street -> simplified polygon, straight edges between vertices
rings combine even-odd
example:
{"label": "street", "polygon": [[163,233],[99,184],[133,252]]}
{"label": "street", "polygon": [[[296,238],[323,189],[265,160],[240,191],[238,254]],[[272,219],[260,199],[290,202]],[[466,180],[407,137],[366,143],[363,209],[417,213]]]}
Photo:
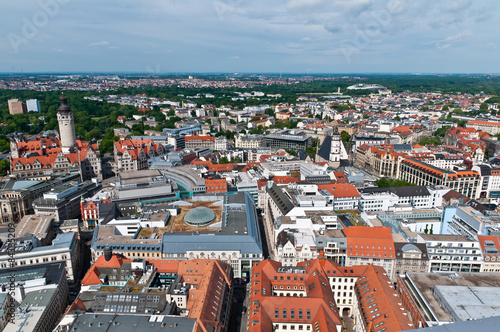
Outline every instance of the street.
{"label": "street", "polygon": [[241,332],[246,331],[247,313],[249,309],[250,301],[249,296],[248,298],[249,290],[247,293],[247,283],[242,285],[235,285],[233,292],[233,299],[232,308],[230,314],[229,328],[228,331],[231,332]]}

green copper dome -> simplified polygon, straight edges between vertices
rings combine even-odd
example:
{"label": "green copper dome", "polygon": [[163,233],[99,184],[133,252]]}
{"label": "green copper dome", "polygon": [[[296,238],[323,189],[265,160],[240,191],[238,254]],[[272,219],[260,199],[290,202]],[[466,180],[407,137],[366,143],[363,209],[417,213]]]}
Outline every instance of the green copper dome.
{"label": "green copper dome", "polygon": [[215,220],[215,214],[211,209],[204,207],[198,207],[186,213],[184,220],[188,225],[198,227],[205,226],[211,223]]}

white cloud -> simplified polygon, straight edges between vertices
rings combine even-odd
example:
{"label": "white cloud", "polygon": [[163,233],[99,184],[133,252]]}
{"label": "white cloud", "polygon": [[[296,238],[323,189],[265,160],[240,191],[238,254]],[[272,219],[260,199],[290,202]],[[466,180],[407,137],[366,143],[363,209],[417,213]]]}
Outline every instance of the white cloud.
{"label": "white cloud", "polygon": [[110,43],[107,41],[99,41],[101,42],[96,42],[88,44],[88,46],[108,46]]}

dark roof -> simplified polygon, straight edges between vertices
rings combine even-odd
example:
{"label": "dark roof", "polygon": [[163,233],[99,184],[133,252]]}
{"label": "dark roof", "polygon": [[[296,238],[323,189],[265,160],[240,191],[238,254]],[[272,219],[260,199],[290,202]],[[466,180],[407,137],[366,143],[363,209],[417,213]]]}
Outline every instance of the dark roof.
{"label": "dark roof", "polygon": [[412,150],[412,146],[409,144],[394,144],[394,151],[397,152],[410,151]]}
{"label": "dark roof", "polygon": [[464,198],[464,202],[470,199],[466,196],[454,190],[449,190],[444,196],[443,194],[443,199],[447,200],[454,199]]}
{"label": "dark roof", "polygon": [[112,202],[110,203],[102,203],[98,205],[98,207],[99,211],[98,211],[100,218],[104,218],[101,222],[102,225],[104,225],[115,218],[118,211],[116,206],[116,202]]}
{"label": "dark roof", "polygon": [[300,160],[306,160],[308,156],[309,157],[312,159],[312,156],[311,156],[304,151],[303,149],[299,149],[297,152],[296,157]]}
{"label": "dark roof", "polygon": [[479,165],[480,171],[481,176],[487,176],[491,175],[491,166],[487,165]]}
{"label": "dark roof", "polygon": [[478,330],[487,331],[496,331],[500,330],[500,316],[495,316],[487,318],[475,319],[470,321],[456,322],[455,323],[432,327],[421,329],[422,328],[406,331],[409,332],[413,331],[416,332],[461,332],[480,331]]}
{"label": "dark roof", "polygon": [[71,112],[71,110],[68,104],[67,103],[67,99],[63,94],[60,98],[60,106],[58,107],[58,111],[61,112]]}
{"label": "dark roof", "polygon": [[400,197],[409,197],[422,196],[426,196],[430,195],[428,189],[424,186],[407,186],[405,187],[398,187],[376,188],[368,188],[360,189],[361,192],[366,193],[382,193],[389,192],[394,194]]}
{"label": "dark roof", "polygon": [[394,242],[394,246],[396,254],[396,258],[403,258],[402,253],[407,251],[408,250],[414,249],[418,250],[423,253],[422,254],[420,259],[423,260],[428,260],[427,253],[427,248],[425,243],[416,243],[398,242]]}
{"label": "dark roof", "polygon": [[276,241],[276,247],[282,246],[286,245],[289,241],[293,244],[293,236],[286,230],[284,230],[278,234]]}
{"label": "dark roof", "polygon": [[270,196],[272,200],[273,200],[280,210],[283,216],[284,215],[288,214],[294,207],[294,205],[290,200],[276,184],[274,183],[268,190]]}
{"label": "dark roof", "polygon": [[493,211],[496,209],[496,205],[492,204],[483,204],[474,199],[472,199],[468,201],[467,200],[466,205],[467,205],[484,214],[485,211]]}
{"label": "dark roof", "polygon": [[329,161],[330,156],[331,146],[332,137],[329,135],[327,136],[326,136],[318,152],[318,155],[324,159],[328,161]]}

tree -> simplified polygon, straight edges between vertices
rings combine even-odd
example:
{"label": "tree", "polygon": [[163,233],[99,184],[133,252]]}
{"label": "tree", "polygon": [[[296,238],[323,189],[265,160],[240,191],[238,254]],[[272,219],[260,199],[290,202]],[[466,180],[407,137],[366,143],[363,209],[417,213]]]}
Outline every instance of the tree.
{"label": "tree", "polygon": [[398,116],[397,116],[393,118],[395,119],[393,120],[397,121],[401,121],[401,118]]}
{"label": "tree", "polygon": [[415,186],[415,184],[410,183],[404,180],[399,180],[389,179],[384,177],[376,181],[375,183],[379,188],[394,187],[400,187],[411,186]]}
{"label": "tree", "polygon": [[451,127],[452,126],[443,126],[443,127],[436,130],[433,134],[433,136],[444,137],[446,133]]}
{"label": "tree", "polygon": [[427,145],[431,145],[436,146],[442,145],[441,139],[437,136],[432,136],[434,137],[426,137],[421,140],[418,144],[423,146]]}
{"label": "tree", "polygon": [[480,104],[480,110],[488,110],[489,106],[489,104],[484,102]]}
{"label": "tree", "polygon": [[424,233],[427,234],[428,234],[429,230],[428,228],[428,224],[426,224],[426,226],[424,230]]}
{"label": "tree", "polygon": [[351,137],[349,133],[345,131],[342,131],[341,134],[341,139],[345,147],[346,145],[347,147],[347,143],[350,141]]}
{"label": "tree", "polygon": [[5,152],[9,150],[10,148],[10,144],[8,140],[4,138],[0,138],[0,152]]}
{"label": "tree", "polygon": [[224,156],[222,158],[221,156],[220,163],[221,164],[228,164],[229,162],[228,158]]}
{"label": "tree", "polygon": [[3,159],[1,160],[0,161],[0,174],[1,176],[5,176],[10,169],[10,164],[8,160],[4,159]]}
{"label": "tree", "polygon": [[196,116],[196,111],[194,110],[191,111],[191,116],[194,118],[196,118],[197,114]]}
{"label": "tree", "polygon": [[267,108],[265,111],[265,114],[272,116],[270,117],[275,117],[275,111],[272,109],[271,108]]}
{"label": "tree", "polygon": [[314,147],[310,146],[306,148],[305,152],[308,154],[313,156],[313,158],[316,154],[316,149]]}

